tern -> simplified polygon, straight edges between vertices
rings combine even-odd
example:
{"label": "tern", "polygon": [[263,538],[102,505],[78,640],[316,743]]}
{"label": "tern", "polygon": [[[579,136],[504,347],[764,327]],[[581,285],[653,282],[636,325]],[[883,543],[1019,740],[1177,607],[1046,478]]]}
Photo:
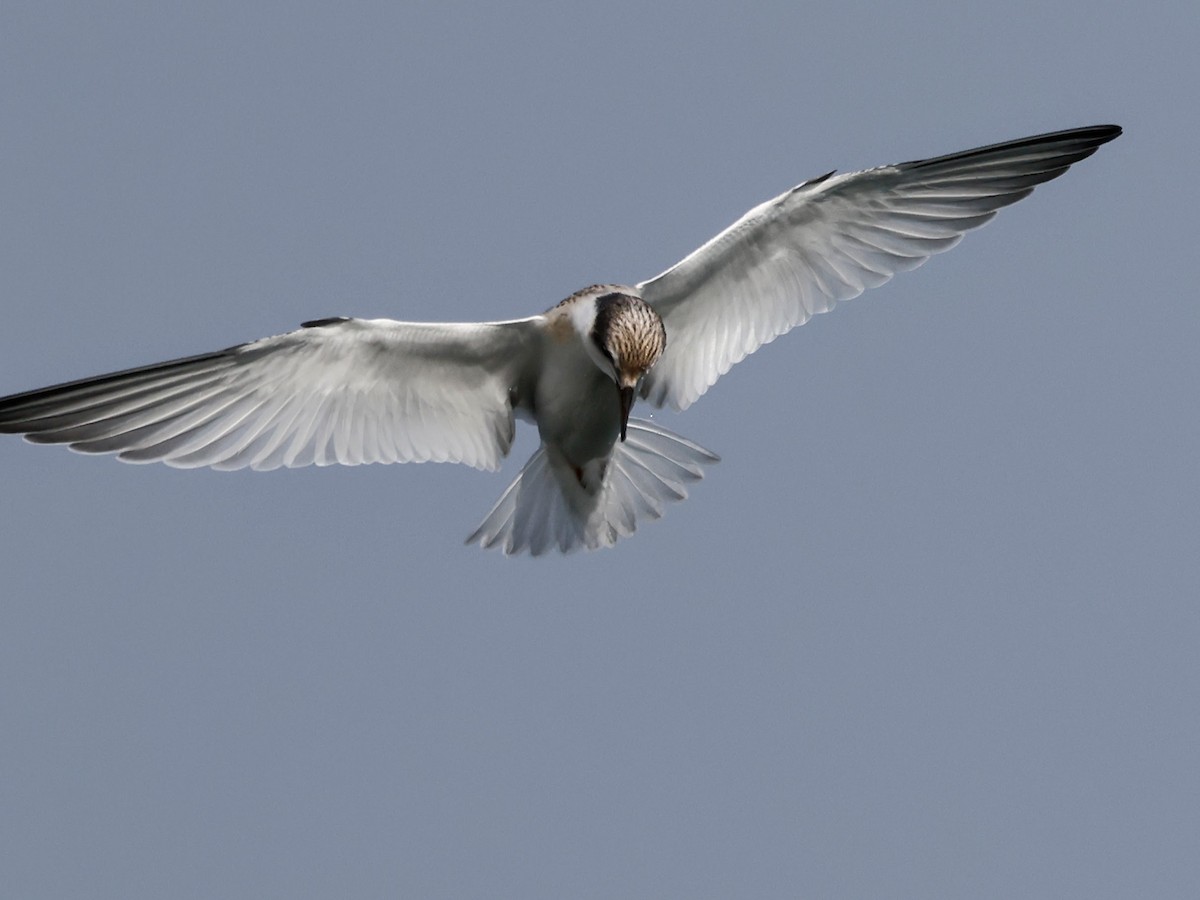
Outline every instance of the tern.
{"label": "tern", "polygon": [[511,448],[518,417],[535,423],[542,443],[467,542],[512,553],[603,548],[634,532],[639,521],[658,519],[666,502],[680,500],[717,455],[651,422],[629,417],[636,399],[684,411],[734,365],[767,342],[958,243],[963,235],[1122,134],[1118,126],[1101,125],[1054,132],[929,159],[813,178],[760,205],[665,272],[637,285],[601,284],[582,289],[538,316],[485,323],[422,323],[337,317],[306,321],[298,330],[212,352],[0,398],[0,431],[88,453],[115,453],[122,461],[225,470],[446,460],[494,471]]}

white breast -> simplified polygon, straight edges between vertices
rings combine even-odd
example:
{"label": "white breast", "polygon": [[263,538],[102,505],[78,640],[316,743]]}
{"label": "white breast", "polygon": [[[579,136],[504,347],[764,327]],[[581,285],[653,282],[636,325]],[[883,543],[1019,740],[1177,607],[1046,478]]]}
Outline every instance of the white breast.
{"label": "white breast", "polygon": [[619,399],[615,384],[609,376],[599,370],[588,355],[581,339],[573,332],[568,336],[547,340],[546,359],[538,378],[534,400],[535,415],[542,441],[557,449],[574,466],[581,467],[587,462],[608,456],[619,435],[620,419]]}

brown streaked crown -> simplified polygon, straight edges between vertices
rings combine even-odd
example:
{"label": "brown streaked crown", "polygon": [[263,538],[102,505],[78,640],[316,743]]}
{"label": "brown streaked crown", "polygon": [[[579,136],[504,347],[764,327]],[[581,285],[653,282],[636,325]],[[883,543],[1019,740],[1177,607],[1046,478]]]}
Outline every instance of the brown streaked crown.
{"label": "brown streaked crown", "polygon": [[654,309],[639,298],[625,293],[615,292],[597,297],[596,314],[591,336],[601,353],[612,361],[619,379],[635,380],[651,368],[666,348],[666,331],[661,319]]}

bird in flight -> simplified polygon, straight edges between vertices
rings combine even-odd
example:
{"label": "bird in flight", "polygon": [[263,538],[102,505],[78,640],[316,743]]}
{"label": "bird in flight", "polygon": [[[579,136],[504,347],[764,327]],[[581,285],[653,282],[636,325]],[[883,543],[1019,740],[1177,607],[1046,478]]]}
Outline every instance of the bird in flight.
{"label": "bird in flight", "polygon": [[0,398],[0,431],[88,453],[115,453],[120,460],[228,470],[343,464],[442,461],[495,470],[512,445],[517,417],[536,423],[542,444],[467,541],[513,554],[603,548],[634,532],[639,521],[660,518],[665,503],[683,499],[715,454],[649,421],[629,417],[636,399],[684,411],[737,362],[785,332],[955,245],[963,235],[1121,134],[1119,126],[1105,125],[1059,131],[934,158],[812,179],[756,207],[664,273],[636,285],[602,284],[584,288],[538,316],[486,323],[421,323],[336,317],[305,322],[298,330],[212,352]]}

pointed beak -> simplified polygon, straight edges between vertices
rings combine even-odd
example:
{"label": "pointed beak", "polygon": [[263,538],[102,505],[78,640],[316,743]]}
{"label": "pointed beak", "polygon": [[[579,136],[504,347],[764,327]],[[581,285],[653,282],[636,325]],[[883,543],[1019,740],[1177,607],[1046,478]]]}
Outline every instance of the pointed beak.
{"label": "pointed beak", "polygon": [[627,424],[634,401],[634,396],[635,388],[632,386],[619,386],[620,406],[620,438],[623,443],[626,439]]}

